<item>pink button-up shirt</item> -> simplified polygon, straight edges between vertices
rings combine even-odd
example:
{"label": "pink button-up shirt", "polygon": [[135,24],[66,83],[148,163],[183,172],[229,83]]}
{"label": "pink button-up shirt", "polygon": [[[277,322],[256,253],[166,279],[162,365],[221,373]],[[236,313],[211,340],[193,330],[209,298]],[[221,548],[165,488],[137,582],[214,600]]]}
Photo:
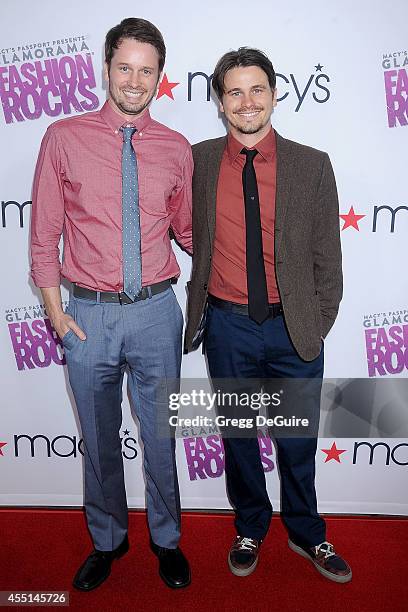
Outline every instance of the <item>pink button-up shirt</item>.
{"label": "pink button-up shirt", "polygon": [[[96,290],[117,292],[123,290],[122,247],[122,187],[121,160],[123,137],[119,127],[129,124],[106,102],[101,110],[57,121],[48,128],[42,143],[36,168],[33,187],[31,235],[32,279],[38,287],[60,286],[60,275],[77,284]],[[133,136],[132,143],[137,157],[138,173],[143,287],[179,275],[180,270],[173,252],[169,235],[170,226],[179,244],[188,251],[192,251],[191,205],[191,180],[193,165],[190,145],[182,135],[155,121],[147,110],[142,116],[133,118],[131,123],[139,130]],[[64,238],[63,264],[59,258],[59,244],[62,233]]]}

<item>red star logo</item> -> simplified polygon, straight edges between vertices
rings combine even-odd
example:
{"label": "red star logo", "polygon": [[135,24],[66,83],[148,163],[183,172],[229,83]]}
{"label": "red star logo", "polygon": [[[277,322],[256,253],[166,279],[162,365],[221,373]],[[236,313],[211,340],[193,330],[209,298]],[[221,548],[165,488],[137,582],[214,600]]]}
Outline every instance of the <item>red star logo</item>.
{"label": "red star logo", "polygon": [[365,217],[367,215],[359,215],[355,214],[354,208],[352,205],[348,213],[339,215],[342,220],[343,218],[344,224],[342,228],[341,227],[341,232],[349,227],[352,227],[358,231],[359,231],[359,228],[358,223],[361,219]]}
{"label": "red star logo", "polygon": [[0,456],[4,456],[2,451],[2,447],[3,447],[8,443],[4,442],[0,442]]}
{"label": "red star logo", "polygon": [[158,99],[164,95],[166,95],[173,100],[174,100],[172,89],[176,87],[180,83],[176,82],[169,82],[166,74],[164,74],[163,78],[159,85],[158,93],[157,94],[156,99]]}
{"label": "red star logo", "polygon": [[339,463],[341,463],[340,456],[342,453],[346,452],[346,449],[338,449],[335,442],[334,441],[330,449],[321,449],[327,456],[325,460],[325,463],[333,459],[337,461]]}

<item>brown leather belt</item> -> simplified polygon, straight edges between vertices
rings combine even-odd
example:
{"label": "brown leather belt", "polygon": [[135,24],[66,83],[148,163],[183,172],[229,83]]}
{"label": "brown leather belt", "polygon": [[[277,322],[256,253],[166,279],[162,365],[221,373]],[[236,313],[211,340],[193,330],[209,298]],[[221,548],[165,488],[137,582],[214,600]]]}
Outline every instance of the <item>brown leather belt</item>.
{"label": "brown leather belt", "polygon": [[[244,304],[239,304],[224,300],[216,297],[208,293],[208,300],[209,304],[221,309],[230,311],[235,314],[245,315],[248,316],[248,305]],[[281,303],[274,303],[269,305],[269,318],[274,318],[283,315],[283,309]]]}
{"label": "brown leather belt", "polygon": [[166,280],[144,287],[134,300],[130,299],[124,292],[113,292],[97,291],[88,289],[75,284],[73,284],[73,296],[79,298],[109,303],[130,304],[139,301],[144,300],[152,296],[163,292],[171,286],[171,279],[166,279]]}

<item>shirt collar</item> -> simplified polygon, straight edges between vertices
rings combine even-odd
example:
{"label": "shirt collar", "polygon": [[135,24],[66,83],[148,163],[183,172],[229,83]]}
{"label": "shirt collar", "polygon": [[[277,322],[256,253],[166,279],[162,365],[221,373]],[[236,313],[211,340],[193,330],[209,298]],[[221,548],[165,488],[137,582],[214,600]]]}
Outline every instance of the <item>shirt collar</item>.
{"label": "shirt collar", "polygon": [[276,139],[274,130],[271,128],[264,138],[253,147],[246,147],[241,143],[230,133],[228,134],[227,141],[227,151],[231,164],[235,161],[243,148],[256,149],[259,153],[267,162],[271,162],[274,158],[276,154]]}
{"label": "shirt collar", "polygon": [[145,110],[141,116],[129,117],[127,121],[123,116],[116,112],[110,103],[106,101],[101,109],[100,113],[103,119],[113,132],[118,133],[121,127],[131,124],[141,133],[152,121],[148,108]]}

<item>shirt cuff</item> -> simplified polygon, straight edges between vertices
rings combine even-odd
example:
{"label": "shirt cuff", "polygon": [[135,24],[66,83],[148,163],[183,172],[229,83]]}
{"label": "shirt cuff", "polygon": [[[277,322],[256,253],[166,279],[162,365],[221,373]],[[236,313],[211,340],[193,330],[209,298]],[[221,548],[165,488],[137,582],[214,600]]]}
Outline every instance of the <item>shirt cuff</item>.
{"label": "shirt cuff", "polygon": [[61,277],[60,270],[50,271],[51,270],[44,271],[32,269],[31,274],[32,279],[36,287],[40,288],[59,287],[61,282]]}

